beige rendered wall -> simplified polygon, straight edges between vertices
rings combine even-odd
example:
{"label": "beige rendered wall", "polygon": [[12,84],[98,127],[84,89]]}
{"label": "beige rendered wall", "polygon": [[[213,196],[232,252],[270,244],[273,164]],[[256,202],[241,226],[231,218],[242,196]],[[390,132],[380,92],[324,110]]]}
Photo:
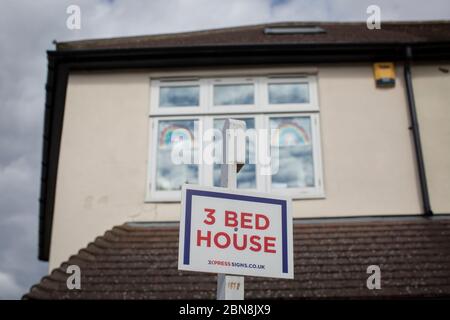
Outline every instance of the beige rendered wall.
{"label": "beige rendered wall", "polygon": [[[50,258],[50,269],[55,267],[111,227],[129,221],[172,221],[179,219],[180,209],[179,204],[144,203],[148,160],[148,140],[149,84],[150,72],[128,73],[98,73],[72,74],[69,78],[58,174]],[[303,70],[318,72],[318,79],[325,192],[326,197],[322,199],[294,201],[294,217],[322,217],[368,215],[417,214],[421,211],[411,136],[408,127],[408,116],[402,79],[398,75],[396,88],[390,89],[375,89],[371,64],[347,66],[323,66]],[[256,70],[214,71],[215,75],[226,74],[279,73],[287,70]]]}
{"label": "beige rendered wall", "polygon": [[[449,74],[450,66],[448,62],[443,64],[423,65],[414,65],[412,69],[413,84],[420,129],[422,146],[431,204],[432,209],[434,213],[450,213],[450,72]],[[443,71],[439,70],[440,67]]]}

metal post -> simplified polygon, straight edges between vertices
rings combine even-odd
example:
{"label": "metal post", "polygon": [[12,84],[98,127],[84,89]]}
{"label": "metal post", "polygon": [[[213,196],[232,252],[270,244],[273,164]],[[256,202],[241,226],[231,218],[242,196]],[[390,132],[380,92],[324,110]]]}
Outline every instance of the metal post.
{"label": "metal post", "polygon": [[[237,149],[237,141],[231,141],[236,136],[230,136],[230,130],[245,130],[245,123],[246,122],[232,119],[226,119],[222,132],[222,142],[223,148],[221,170],[221,187],[227,188],[232,190],[237,188],[237,173],[242,166],[243,162]],[[244,300],[244,276],[234,276],[223,274],[218,274],[217,283],[217,300]],[[244,152],[244,162],[245,160],[245,149]],[[231,147],[234,150],[230,150]]]}

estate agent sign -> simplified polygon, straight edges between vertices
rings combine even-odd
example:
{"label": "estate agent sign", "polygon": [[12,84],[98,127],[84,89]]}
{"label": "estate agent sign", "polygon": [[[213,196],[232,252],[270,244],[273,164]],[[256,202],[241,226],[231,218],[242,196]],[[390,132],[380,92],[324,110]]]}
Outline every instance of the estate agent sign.
{"label": "estate agent sign", "polygon": [[222,188],[204,187],[189,185],[185,185],[182,190],[182,214],[180,222],[179,253],[178,269],[185,270],[226,274],[281,278],[293,278],[293,249],[291,204],[290,199],[285,197],[239,191]]}

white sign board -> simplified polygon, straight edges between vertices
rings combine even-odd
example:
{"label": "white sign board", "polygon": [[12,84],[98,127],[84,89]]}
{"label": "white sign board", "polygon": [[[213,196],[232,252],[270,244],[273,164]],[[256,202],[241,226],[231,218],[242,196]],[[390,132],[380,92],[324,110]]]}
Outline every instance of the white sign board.
{"label": "white sign board", "polygon": [[223,188],[205,187],[185,185],[182,190],[182,213],[180,222],[179,245],[179,256],[178,269],[184,270],[228,274],[280,278],[293,278],[293,248],[291,202],[289,198],[280,196],[269,196],[265,194],[245,192],[238,190],[231,191]]}

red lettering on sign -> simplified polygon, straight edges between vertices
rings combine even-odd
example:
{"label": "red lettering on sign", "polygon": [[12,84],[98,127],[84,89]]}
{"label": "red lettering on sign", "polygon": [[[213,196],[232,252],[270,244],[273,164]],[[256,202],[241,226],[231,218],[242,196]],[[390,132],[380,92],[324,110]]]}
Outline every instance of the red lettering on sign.
{"label": "red lettering on sign", "polygon": [[230,227],[236,227],[238,226],[237,213],[233,211],[230,211],[226,210],[225,213],[225,226]]}
{"label": "red lettering on sign", "polygon": [[276,238],[274,237],[265,237],[264,240],[264,252],[271,253],[276,253],[276,250],[274,249],[270,249],[270,247],[275,247],[275,242]]}
{"label": "red lettering on sign", "polygon": [[235,249],[241,251],[246,250],[247,248],[254,252],[276,253],[275,244],[276,246],[276,237],[261,237],[257,235],[253,235],[241,234],[235,233],[231,236],[225,232],[219,232],[214,235],[209,231],[205,232],[207,233],[203,235],[201,230],[197,230],[197,246],[201,247],[205,242],[207,247],[211,247],[212,243],[216,247],[220,249],[226,249],[231,246]]}
{"label": "red lettering on sign", "polygon": [[243,242],[241,246],[238,245],[238,236],[235,232],[233,235],[233,240],[234,248],[241,251],[246,249],[247,245],[247,235],[243,235]]}
{"label": "red lettering on sign", "polygon": [[[269,227],[270,223],[268,217],[262,214],[256,214],[255,217],[255,228],[258,230],[265,230]],[[262,219],[263,221],[264,224],[261,224],[261,221]]]}
{"label": "red lettering on sign", "polygon": [[207,214],[207,219],[204,220],[204,223],[210,225],[214,224],[215,222],[215,216],[214,218],[215,209],[213,209],[205,208],[204,210]]}
{"label": "red lettering on sign", "polygon": [[[214,243],[216,247],[223,249],[229,247],[231,240],[228,234],[224,232],[218,232],[214,237]],[[224,240],[225,238],[225,242],[226,243],[222,244],[219,242],[219,237],[221,236]]]}
{"label": "red lettering on sign", "polygon": [[252,229],[252,218],[251,220],[252,215],[253,214],[249,213],[242,212],[241,215],[241,227],[244,228],[248,229]]}
{"label": "red lettering on sign", "polygon": [[268,229],[270,225],[270,220],[266,215],[262,214],[256,214],[245,212],[240,213],[238,218],[238,214],[235,211],[225,210],[225,220],[224,225],[227,227],[240,227],[245,229],[249,229],[264,230]]}
{"label": "red lettering on sign", "polygon": [[201,231],[202,230],[197,230],[197,246],[201,246],[201,241],[205,240],[207,243],[206,245],[207,247],[211,247],[211,231],[207,231],[206,236],[202,236]]}
{"label": "red lettering on sign", "polygon": [[261,250],[260,237],[256,235],[254,235],[250,237],[250,242],[252,245],[248,248],[251,250],[255,252],[259,252]]}
{"label": "red lettering on sign", "polygon": [[[236,211],[229,210],[225,210],[224,215],[224,227],[236,228],[233,234],[223,231],[215,233],[215,234],[210,231],[197,230],[197,238],[196,242],[197,246],[215,247],[219,249],[226,249],[230,247],[234,248],[235,250],[242,251],[248,249],[254,252],[276,253],[276,238],[267,236],[263,237],[255,234],[251,235],[245,234],[245,232],[237,232],[239,227],[243,229],[266,230],[270,227],[270,219],[265,214],[257,214],[246,212],[237,213]],[[205,208],[206,217],[203,221],[206,225],[211,225],[215,224],[216,220],[215,216],[216,210],[209,208]]]}

